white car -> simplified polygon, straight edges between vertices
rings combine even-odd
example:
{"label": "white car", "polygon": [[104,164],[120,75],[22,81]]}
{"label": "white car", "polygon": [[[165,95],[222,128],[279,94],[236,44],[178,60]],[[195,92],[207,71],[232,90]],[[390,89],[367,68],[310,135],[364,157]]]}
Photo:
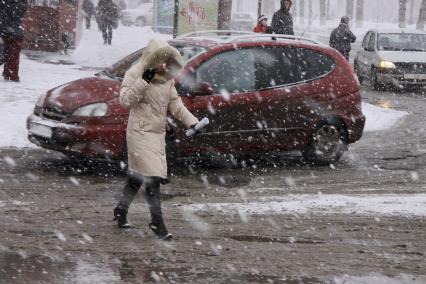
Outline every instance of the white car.
{"label": "white car", "polygon": [[149,1],[146,1],[140,5],[133,9],[126,9],[121,11],[121,20],[122,24],[127,26],[132,25],[141,26],[152,25],[153,17],[153,4],[151,0],[147,0]]}
{"label": "white car", "polygon": [[422,88],[426,87],[426,33],[418,30],[395,29],[389,30],[375,30],[368,31],[364,38],[361,49],[357,54],[354,63],[354,67],[355,71],[358,76],[360,83],[369,78],[374,89],[380,90],[387,86],[394,86],[398,88],[413,86]]}
{"label": "white car", "polygon": [[231,25],[231,30],[252,31],[256,24],[256,18],[253,14],[249,13],[237,12],[232,15],[231,20],[230,27]]}

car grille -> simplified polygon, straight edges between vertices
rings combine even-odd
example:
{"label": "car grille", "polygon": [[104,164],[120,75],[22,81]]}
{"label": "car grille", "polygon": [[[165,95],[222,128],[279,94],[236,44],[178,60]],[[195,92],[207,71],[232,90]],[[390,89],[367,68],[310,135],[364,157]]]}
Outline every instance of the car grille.
{"label": "car grille", "polygon": [[426,74],[426,63],[396,63],[396,66],[399,71],[404,74]]}
{"label": "car grille", "polygon": [[57,121],[61,121],[67,117],[67,113],[64,112],[53,108],[44,107],[42,110],[41,117]]}

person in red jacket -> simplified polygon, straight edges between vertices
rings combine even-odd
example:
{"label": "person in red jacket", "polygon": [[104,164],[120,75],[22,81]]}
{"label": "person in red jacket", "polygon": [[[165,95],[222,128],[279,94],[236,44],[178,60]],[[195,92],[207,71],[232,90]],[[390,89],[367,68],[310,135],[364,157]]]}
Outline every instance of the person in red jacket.
{"label": "person in red jacket", "polygon": [[253,32],[258,33],[266,33],[268,25],[267,24],[267,20],[268,20],[266,16],[262,15],[258,18],[258,19],[256,27],[254,27]]}

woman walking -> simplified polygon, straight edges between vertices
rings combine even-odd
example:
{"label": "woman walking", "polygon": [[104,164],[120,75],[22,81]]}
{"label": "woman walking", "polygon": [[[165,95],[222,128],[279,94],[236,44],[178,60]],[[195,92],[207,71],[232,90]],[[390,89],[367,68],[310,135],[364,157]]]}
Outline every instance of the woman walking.
{"label": "woman walking", "polygon": [[100,0],[96,9],[96,19],[98,23],[99,28],[101,29],[105,45],[111,45],[112,39],[112,30],[117,28],[119,15],[117,6],[110,0]]}
{"label": "woman walking", "polygon": [[151,222],[148,227],[161,239],[167,240],[172,238],[165,225],[162,214],[160,198],[160,184],[167,183],[167,165],[165,147],[166,121],[167,113],[171,114],[174,118],[183,123],[188,129],[198,123],[198,119],[191,114],[183,104],[174,86],[174,77],[179,74],[183,67],[183,59],[177,50],[164,41],[154,39],[149,42],[139,62],[127,71],[122,84],[120,94],[120,104],[130,110],[126,135],[127,139],[129,170],[127,183],[123,190],[122,197],[113,212],[120,228],[129,228],[130,226],[127,221],[127,213],[130,205],[143,183],[145,187],[145,194],[151,215]]}

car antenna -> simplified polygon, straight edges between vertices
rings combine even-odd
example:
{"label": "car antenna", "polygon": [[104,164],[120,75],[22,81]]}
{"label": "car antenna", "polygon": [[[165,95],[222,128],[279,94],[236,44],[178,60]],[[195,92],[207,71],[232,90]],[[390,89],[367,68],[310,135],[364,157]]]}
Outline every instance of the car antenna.
{"label": "car antenna", "polygon": [[311,24],[310,22],[302,33],[301,35],[303,38],[304,35],[311,26],[313,22],[317,19],[318,15],[316,15],[312,21],[311,20]]}

